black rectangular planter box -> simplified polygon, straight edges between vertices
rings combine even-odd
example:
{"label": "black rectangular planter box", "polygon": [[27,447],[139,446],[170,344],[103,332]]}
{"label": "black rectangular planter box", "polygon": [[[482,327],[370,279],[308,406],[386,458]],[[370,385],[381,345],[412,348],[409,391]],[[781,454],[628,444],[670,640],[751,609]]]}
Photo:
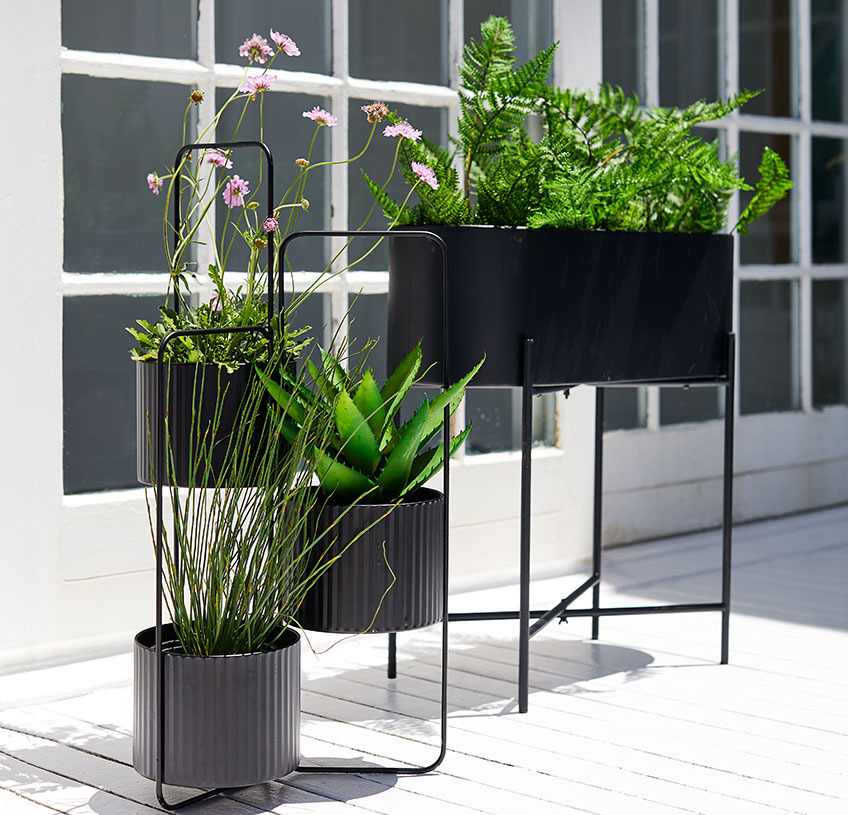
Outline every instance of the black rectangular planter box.
{"label": "black rectangular planter box", "polygon": [[[713,380],[727,375],[726,338],[732,326],[732,235],[549,230],[483,226],[421,226],[443,238],[448,248],[449,382],[457,381],[486,354],[486,362],[469,386],[521,386],[524,338],[534,339],[531,381],[533,385],[609,384],[614,383]],[[420,339],[426,364],[435,363],[426,376],[426,384],[442,384],[442,256],[435,243],[424,239],[391,239],[387,366],[390,371]]]}

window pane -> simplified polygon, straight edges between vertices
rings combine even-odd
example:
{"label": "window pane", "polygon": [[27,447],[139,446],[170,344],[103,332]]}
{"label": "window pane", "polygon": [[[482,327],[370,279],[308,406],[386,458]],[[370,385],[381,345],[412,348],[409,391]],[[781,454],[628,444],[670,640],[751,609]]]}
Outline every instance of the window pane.
{"label": "window pane", "polygon": [[466,43],[471,38],[480,43],[480,25],[492,15],[507,17],[511,24],[515,35],[516,47],[515,56],[517,64],[523,64],[536,55],[543,48],[550,46],[553,41],[553,21],[552,0],[464,0],[464,35]]}
{"label": "window pane", "polygon": [[442,2],[416,3],[400,3],[395,0],[349,0],[350,53],[350,76],[379,80],[395,80],[434,84],[447,84],[448,76],[446,50],[446,4]]}
{"label": "window pane", "polygon": [[797,323],[797,284],[792,281],[743,281],[740,288],[740,409],[742,413],[772,412],[798,409],[800,405]]}
{"label": "window pane", "polygon": [[[302,113],[316,106],[329,108],[328,100],[322,97],[266,91],[262,103],[264,127],[262,135],[274,158],[275,170],[275,201],[279,203],[283,195],[298,175],[299,169],[294,163],[297,158],[306,157],[317,125],[302,117]],[[283,231],[292,218],[297,230],[324,229],[328,227],[330,167],[320,167],[308,174],[303,194],[309,202],[309,209],[284,209],[280,216],[280,226]],[[324,239],[297,239],[287,252],[288,260],[296,270],[319,270],[329,260]],[[264,180],[264,161],[257,150],[243,148],[234,155],[232,172],[249,180],[251,191],[258,189],[261,160]],[[238,131],[238,140],[260,139],[258,101],[251,101]],[[224,110],[217,132],[222,140],[230,139],[244,108],[243,99]],[[319,130],[310,159],[314,163],[327,160],[329,156],[331,130],[322,126]],[[228,269],[246,269],[248,250],[243,240],[237,236],[227,263]],[[227,206],[218,206],[217,211],[219,233],[228,215]],[[230,89],[218,89],[217,102],[221,107],[231,94]],[[266,189],[263,182],[263,192],[259,200],[264,213]],[[285,203],[293,203],[295,197],[291,193]]]}
{"label": "window pane", "polygon": [[638,93],[641,97],[642,84],[640,58],[638,4],[630,0],[603,0],[603,81],[615,85],[620,85],[626,94]]}
{"label": "window pane", "polygon": [[604,418],[603,427],[605,431],[642,428],[646,427],[646,389],[641,387],[610,387],[604,389]]}
{"label": "window pane", "polygon": [[813,243],[813,261],[819,263],[836,263],[848,260],[846,248],[846,216],[845,196],[848,177],[846,170],[846,160],[848,156],[848,141],[814,137],[812,141],[812,179],[813,201],[812,221]]}
{"label": "window pane", "polygon": [[197,0],[132,0],[121,2],[113,0],[62,0],[61,16],[62,22],[62,45],[70,49],[137,54],[146,56],[197,59],[196,38]]}
{"label": "window pane", "polygon": [[[299,303],[296,313],[290,313],[290,326],[295,329],[306,329],[305,333],[299,338],[301,341],[310,340],[318,341],[309,346],[298,361],[298,370],[302,369],[307,355],[319,369],[322,363],[318,344],[325,349],[330,348],[331,338],[329,328],[329,296],[313,292]],[[292,301],[291,293],[287,293],[284,299],[285,307],[289,307]]]}
{"label": "window pane", "polygon": [[137,319],[155,320],[165,297],[94,296],[64,298],[64,342],[63,364],[64,434],[64,489],[67,494],[91,491],[137,487],[136,462],[135,363],[128,357],[135,340],[124,329],[134,325]]}
{"label": "window pane", "polygon": [[790,116],[794,112],[790,110],[791,88],[790,17],[790,0],[740,0],[740,12],[739,33],[740,87],[752,90],[764,89],[763,93],[745,105],[745,113],[782,116]]}
{"label": "window pane", "polygon": [[723,389],[710,387],[674,388],[669,387],[660,389],[660,421],[662,425],[667,425],[712,420],[720,417],[721,413],[719,406],[724,394]]}
{"label": "window pane", "polygon": [[154,197],[144,180],[150,171],[167,172],[181,143],[181,127],[190,89],[180,85],[66,75],[62,81],[62,120],[64,155],[64,267],[67,272],[149,272],[166,270],[161,238],[164,196]]}
{"label": "window pane", "polygon": [[300,56],[293,58],[281,55],[274,61],[274,69],[303,71],[330,74],[332,70],[331,19],[330,0],[311,0],[307,3],[297,0],[253,0],[249,3],[237,0],[215,0],[215,36],[216,62],[223,63],[246,64],[245,58],[239,56],[238,47],[255,32],[269,40],[270,28],[289,36],[295,41],[301,52]]}
{"label": "window pane", "polygon": [[376,341],[376,345],[368,352],[367,365],[371,370],[379,386],[383,385],[387,378],[385,338],[386,338],[388,294],[370,295],[350,294],[349,299],[349,346],[351,354],[350,367],[360,364],[359,356],[369,341]]}
{"label": "window pane", "polygon": [[[795,259],[795,249],[792,238],[792,190],[763,217],[751,225],[748,234],[740,239],[740,256],[742,264],[777,263],[789,263]],[[769,146],[781,155],[792,173],[791,141],[790,136],[753,133],[740,133],[740,174],[751,186],[755,185],[759,176],[757,171],[764,147]],[[746,191],[741,194],[741,212],[751,200],[754,192]]]}
{"label": "window pane", "polygon": [[[362,169],[377,183],[381,185],[385,182],[391,169],[398,140],[382,136],[385,124],[377,124],[371,144],[362,159],[349,165],[349,228],[357,229],[363,226],[372,229],[386,229],[388,223],[379,206],[374,207],[374,199],[362,175]],[[425,137],[437,143],[446,144],[446,116],[443,109],[391,104],[391,108],[399,111],[415,128],[423,131]],[[350,150],[352,155],[359,153],[367,142],[372,126],[360,108],[366,102],[355,100],[350,103]],[[382,244],[354,268],[362,270],[386,270],[388,256],[386,245]],[[400,204],[409,192],[409,186],[396,168],[386,191]],[[414,193],[408,205],[413,207],[418,198]],[[373,206],[372,215],[367,217]]]}
{"label": "window pane", "polygon": [[848,121],[848,84],[845,80],[845,56],[846,32],[848,28],[848,7],[843,0],[812,0],[811,6],[812,28],[812,115],[814,119],[833,121]]}
{"label": "window pane", "polygon": [[712,0],[661,0],[659,12],[660,42],[660,105],[684,107],[699,99],[714,100],[719,94],[717,54],[717,4]]}
{"label": "window pane", "polygon": [[848,403],[848,280],[818,280],[813,282],[813,403],[815,407]]}
{"label": "window pane", "polygon": [[[467,450],[469,454],[481,454],[493,452],[519,450],[521,446],[521,388],[471,388],[466,393],[466,424],[471,422],[472,428],[467,439]],[[533,414],[533,446],[554,445],[554,427],[555,397],[553,393],[534,397]]]}

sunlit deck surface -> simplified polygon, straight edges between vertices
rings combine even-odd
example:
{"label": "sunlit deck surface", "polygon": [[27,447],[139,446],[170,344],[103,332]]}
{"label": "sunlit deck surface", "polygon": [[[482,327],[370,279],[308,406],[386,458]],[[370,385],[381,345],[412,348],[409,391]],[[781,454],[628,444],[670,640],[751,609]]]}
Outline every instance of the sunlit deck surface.
{"label": "sunlit deck surface", "polygon": [[[465,622],[451,624],[449,753],[439,770],[425,776],[299,774],[213,799],[189,811],[232,814],[370,812],[402,815],[478,813],[601,813],[605,815],[786,812],[820,815],[848,813],[848,506],[735,528],[730,665],[720,666],[718,613],[604,618],[599,641],[591,642],[589,620],[551,625],[531,641],[530,712],[520,715],[516,708],[517,622]],[[153,783],[136,775],[131,762],[132,660],[127,654],[0,677],[0,815],[61,813],[113,815],[159,811]],[[317,657],[304,648],[302,750],[304,763],[429,763],[438,751],[439,628],[399,636],[398,679],[385,679],[385,636],[356,637]],[[603,605],[713,601],[719,599],[720,535],[712,532],[609,550],[605,557]],[[506,609],[518,606],[515,586],[455,596],[454,610]],[[579,574],[532,584],[532,608],[551,606],[580,582]],[[173,800],[187,791],[167,788]]]}

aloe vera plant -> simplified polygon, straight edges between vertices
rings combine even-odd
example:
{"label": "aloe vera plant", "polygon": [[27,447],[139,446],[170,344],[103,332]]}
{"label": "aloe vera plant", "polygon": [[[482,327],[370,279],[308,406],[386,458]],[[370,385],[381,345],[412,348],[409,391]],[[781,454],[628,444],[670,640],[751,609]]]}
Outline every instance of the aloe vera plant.
{"label": "aloe vera plant", "polygon": [[[331,354],[321,351],[322,365],[320,370],[310,360],[307,364],[315,387],[311,390],[284,372],[280,384],[259,371],[260,377],[280,410],[280,432],[287,439],[296,439],[305,418],[318,406],[333,418],[336,433],[311,446],[314,467],[323,493],[337,501],[359,501],[363,503],[395,502],[410,496],[444,465],[444,445],[428,446],[443,428],[446,407],[451,416],[460,403],[468,383],[482,365],[483,359],[465,376],[431,401],[425,396],[422,404],[409,420],[397,428],[396,417],[418,374],[422,360],[421,346],[416,346],[401,362],[382,387],[378,386],[369,368],[361,377],[350,375]],[[460,447],[470,431],[470,425],[450,440],[450,456]]]}

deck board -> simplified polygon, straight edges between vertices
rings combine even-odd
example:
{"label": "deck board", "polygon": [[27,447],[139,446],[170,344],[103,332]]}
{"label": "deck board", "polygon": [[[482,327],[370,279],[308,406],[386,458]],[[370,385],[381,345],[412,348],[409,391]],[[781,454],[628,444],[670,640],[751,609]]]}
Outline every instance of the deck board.
{"label": "deck board", "polygon": [[[730,665],[718,666],[719,616],[713,613],[604,618],[599,642],[591,642],[589,620],[574,618],[565,625],[552,624],[531,641],[530,712],[516,713],[517,622],[459,622],[451,626],[448,756],[437,771],[423,776],[292,774],[283,779],[213,799],[194,811],[216,814],[378,813],[382,815],[509,815],[527,810],[535,815],[673,815],[679,813],[846,815],[848,800],[848,506],[737,527],[735,534]],[[0,814],[5,815],[132,815],[160,811],[151,782],[138,776],[131,767],[132,660],[129,654],[0,677]],[[440,628],[399,635],[398,680],[385,679],[385,637],[355,637],[319,655],[304,647],[302,749],[305,765],[427,765],[438,752]],[[712,601],[719,592],[720,539],[715,531],[610,550],[605,556],[603,605]],[[453,610],[508,609],[518,603],[515,585],[452,597]],[[584,579],[578,574],[532,583],[532,606],[550,606]],[[309,644],[320,652],[336,640],[315,634]],[[187,791],[169,790],[174,799]]]}

